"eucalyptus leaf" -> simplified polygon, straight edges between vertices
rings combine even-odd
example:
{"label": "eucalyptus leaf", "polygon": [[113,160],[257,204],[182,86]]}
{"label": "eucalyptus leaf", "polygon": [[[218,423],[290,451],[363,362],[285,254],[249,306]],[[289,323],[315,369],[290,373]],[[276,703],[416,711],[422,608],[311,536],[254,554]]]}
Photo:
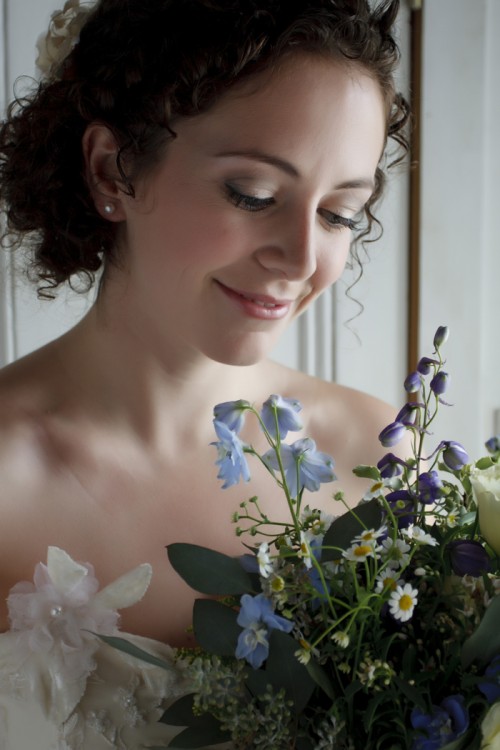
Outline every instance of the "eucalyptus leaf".
{"label": "eucalyptus leaf", "polygon": [[164,712],[160,721],[171,726],[181,726],[185,727],[197,724],[206,716],[193,714],[194,698],[194,694],[189,694],[182,697],[169,706]]}
{"label": "eucalyptus leaf", "polygon": [[380,470],[376,467],[368,465],[358,465],[352,470],[356,477],[365,478],[371,479],[376,481],[381,479],[381,475]]}
{"label": "eucalyptus leaf", "polygon": [[311,659],[306,666],[306,668],[310,676],[314,681],[333,702],[336,696],[334,688],[325,671],[318,663]]}
{"label": "eucalyptus leaf", "polygon": [[171,740],[168,746],[169,750],[177,749],[182,750],[200,748],[206,748],[207,745],[213,745],[227,742],[230,738],[229,733],[221,730],[219,724],[215,718],[210,717],[213,722],[212,726],[194,727],[189,727],[180,732],[178,735]]}
{"label": "eucalyptus leaf", "polygon": [[324,536],[322,547],[323,547],[321,558],[322,562],[339,558],[339,551],[345,550],[351,545],[354,538],[366,529],[373,528],[378,529],[382,524],[383,513],[380,506],[376,499],[359,505],[342,515],[333,522]]}
{"label": "eucalyptus leaf", "polygon": [[208,652],[222,656],[234,656],[236,648],[238,637],[242,631],[237,622],[237,612],[218,601],[196,599],[193,610],[193,626],[195,639],[200,647]]}
{"label": "eucalyptus leaf", "polygon": [[277,630],[273,630],[270,635],[270,645],[269,656],[266,663],[265,670],[268,680],[273,686],[278,688],[283,687],[289,697],[293,700],[297,713],[300,713],[307,704],[316,684],[304,665],[300,663],[295,653],[298,649],[298,643],[292,636]]}
{"label": "eucalyptus leaf", "polygon": [[500,617],[500,595],[492,598],[488,607],[480,623],[474,632],[464,643],[462,649],[462,664],[466,669],[475,659],[483,664],[487,664],[496,654],[500,653],[500,629],[499,625]]}
{"label": "eucalyptus leaf", "polygon": [[184,543],[174,543],[167,546],[168,557],[172,566],[188,585],[201,593],[212,595],[244,594],[253,590],[252,581],[249,575],[242,567],[238,559],[223,554],[217,551],[196,545]]}
{"label": "eucalyptus leaf", "polygon": [[103,641],[114,648],[137,658],[152,665],[157,666],[167,671],[172,672],[173,669],[172,664],[157,657],[136,646],[124,638],[112,636],[107,636],[96,634]]}

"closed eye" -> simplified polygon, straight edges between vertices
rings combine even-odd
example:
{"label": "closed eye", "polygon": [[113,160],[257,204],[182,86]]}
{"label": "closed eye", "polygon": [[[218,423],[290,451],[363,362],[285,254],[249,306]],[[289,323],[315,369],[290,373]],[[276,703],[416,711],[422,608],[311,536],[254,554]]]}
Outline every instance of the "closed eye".
{"label": "closed eye", "polygon": [[329,228],[336,229],[341,229],[346,228],[354,231],[357,227],[359,222],[351,218],[349,218],[323,208],[322,208],[317,211],[324,220],[325,220]]}
{"label": "closed eye", "polygon": [[230,184],[225,184],[225,190],[228,200],[234,205],[245,210],[253,212],[261,211],[274,204],[275,200],[273,197],[259,198],[261,197],[245,194],[238,190]]}

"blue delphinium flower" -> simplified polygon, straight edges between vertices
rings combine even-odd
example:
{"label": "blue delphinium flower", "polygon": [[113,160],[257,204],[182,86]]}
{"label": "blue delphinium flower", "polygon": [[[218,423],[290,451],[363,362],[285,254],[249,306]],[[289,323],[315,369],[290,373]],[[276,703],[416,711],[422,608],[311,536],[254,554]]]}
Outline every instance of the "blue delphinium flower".
{"label": "blue delphinium flower", "polygon": [[457,540],[450,541],[447,546],[453,571],[458,576],[470,575],[478,578],[483,573],[488,573],[491,569],[491,561],[488,554],[480,542],[473,540]]}
{"label": "blue delphinium flower", "polygon": [[458,471],[464,467],[465,465],[469,463],[469,457],[462,445],[455,441],[441,441],[439,449],[443,448],[442,459],[444,464],[453,471]]}
{"label": "blue delphinium flower", "polygon": [[468,712],[462,695],[452,695],[444,699],[440,706],[433,706],[431,713],[425,713],[419,707],[414,708],[411,714],[411,723],[413,728],[418,731],[418,735],[413,739],[412,750],[438,750],[463,735],[469,726]]}
{"label": "blue delphinium flower", "polygon": [[437,395],[442,395],[446,391],[449,384],[450,378],[449,374],[443,371],[439,371],[432,379],[430,383],[430,387],[433,392]]}
{"label": "blue delphinium flower", "polygon": [[273,394],[264,403],[261,412],[261,418],[267,430],[273,438],[277,438],[276,420],[281,441],[285,439],[289,431],[297,431],[301,429],[302,425],[297,415],[301,411],[302,407],[300,403],[295,399],[286,398]]}
{"label": "blue delphinium flower", "polygon": [[413,393],[417,392],[420,388],[422,384],[422,376],[418,371],[414,371],[409,374],[406,378],[404,382],[404,387],[407,393]]}
{"label": "blue delphinium flower", "polygon": [[263,593],[256,596],[245,594],[241,598],[241,608],[236,621],[244,630],[239,634],[235,656],[239,659],[246,659],[254,669],[258,669],[269,655],[269,631],[275,629],[289,633],[293,627],[292,622],[274,613],[272,602]]}
{"label": "blue delphinium flower", "polygon": [[225,423],[214,420],[214,427],[219,440],[211,444],[216,446],[218,453],[218,458],[216,462],[219,468],[218,478],[224,480],[223,489],[239,483],[240,477],[245,481],[249,481],[250,474],[247,462],[244,453],[244,444],[233,431],[229,429]]}
{"label": "blue delphinium flower", "polygon": [[427,357],[422,357],[417,365],[417,371],[423,375],[429,374],[431,370],[433,365],[438,365],[440,361]]}
{"label": "blue delphinium flower", "polygon": [[444,495],[444,487],[437,471],[431,469],[431,471],[420,474],[418,478],[418,495],[421,502],[426,503],[431,503]]}
{"label": "blue delphinium flower", "polygon": [[499,452],[500,452],[500,436],[493,436],[486,441],[485,446],[487,448],[488,452],[493,454]]}
{"label": "blue delphinium flower", "polygon": [[244,400],[238,400],[236,401],[230,401],[221,403],[215,406],[213,411],[215,420],[223,423],[232,431],[236,433],[240,432],[243,426],[246,412],[250,406],[249,402]]}
{"label": "blue delphinium flower", "polygon": [[379,440],[384,447],[391,447],[398,443],[402,438],[407,428],[401,422],[395,421],[383,429],[379,436]]}
{"label": "blue delphinium flower", "polygon": [[400,476],[403,471],[403,467],[407,466],[407,463],[392,453],[388,453],[377,463],[377,467],[380,471],[381,477],[385,479]]}
{"label": "blue delphinium flower", "polygon": [[486,669],[484,675],[487,679],[483,682],[479,682],[478,685],[479,690],[483,693],[489,703],[492,704],[500,699],[500,656],[496,655],[492,660]]}
{"label": "blue delphinium flower", "polygon": [[420,408],[424,406],[423,404],[419,403],[407,403],[401,409],[396,417],[396,422],[408,426],[414,426],[416,423]]}
{"label": "blue delphinium flower", "polygon": [[386,499],[389,504],[394,515],[399,529],[407,528],[411,524],[415,522],[416,514],[416,498],[407,490],[402,489],[391,492],[386,495]]}
{"label": "blue delphinium flower", "polygon": [[[296,498],[301,490],[305,488],[309,491],[318,491],[321,483],[331,482],[336,479],[333,469],[333,459],[327,454],[317,450],[315,441],[310,438],[303,438],[290,445],[281,444],[281,459],[283,466],[287,485],[292,497]],[[274,450],[269,450],[262,458],[266,465],[275,471],[279,469],[277,457]]]}

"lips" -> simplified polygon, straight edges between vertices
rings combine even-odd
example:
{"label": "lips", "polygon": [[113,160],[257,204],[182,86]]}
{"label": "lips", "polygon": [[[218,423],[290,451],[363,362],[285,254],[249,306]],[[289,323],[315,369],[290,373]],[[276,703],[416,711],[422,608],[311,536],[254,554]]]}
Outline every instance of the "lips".
{"label": "lips", "polygon": [[245,312],[252,317],[271,319],[281,318],[286,316],[293,302],[291,299],[278,299],[273,296],[238,290],[228,287],[218,281],[216,283],[225,295],[240,305]]}

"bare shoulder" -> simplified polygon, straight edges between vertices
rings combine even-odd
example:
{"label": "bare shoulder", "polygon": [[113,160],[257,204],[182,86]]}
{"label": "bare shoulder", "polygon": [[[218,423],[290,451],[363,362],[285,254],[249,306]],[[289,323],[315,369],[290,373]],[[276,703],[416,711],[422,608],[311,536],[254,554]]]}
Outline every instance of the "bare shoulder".
{"label": "bare shoulder", "polygon": [[305,431],[317,442],[319,448],[331,454],[342,467],[353,467],[358,464],[375,464],[387,452],[379,442],[378,437],[382,429],[395,419],[398,409],[373,396],[352,388],[319,379],[272,363],[269,372],[269,382],[282,383],[281,395],[297,398],[303,405],[303,422]]}

